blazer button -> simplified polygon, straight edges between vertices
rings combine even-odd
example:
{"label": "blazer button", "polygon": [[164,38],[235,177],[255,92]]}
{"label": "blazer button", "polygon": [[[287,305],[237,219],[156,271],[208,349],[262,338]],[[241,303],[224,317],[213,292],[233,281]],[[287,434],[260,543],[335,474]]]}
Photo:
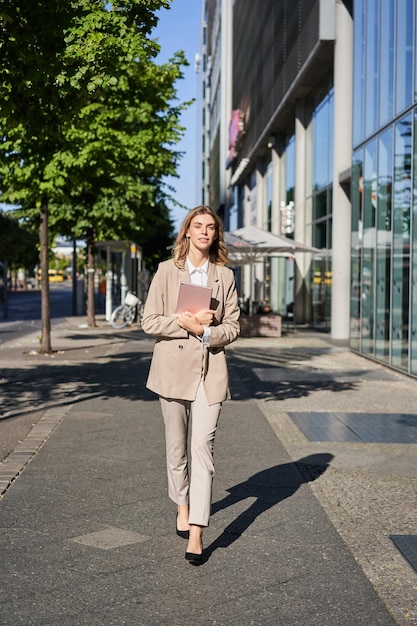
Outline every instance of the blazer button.
{"label": "blazer button", "polygon": [[183,345],[181,344],[180,343],[178,347],[181,351],[183,349]]}

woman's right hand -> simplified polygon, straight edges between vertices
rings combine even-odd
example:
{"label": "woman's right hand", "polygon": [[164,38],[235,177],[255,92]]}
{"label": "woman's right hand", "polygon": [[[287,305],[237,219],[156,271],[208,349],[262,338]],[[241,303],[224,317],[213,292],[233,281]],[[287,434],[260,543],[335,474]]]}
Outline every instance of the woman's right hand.
{"label": "woman's right hand", "polygon": [[216,311],[214,310],[209,309],[207,310],[202,310],[195,314],[197,318],[203,326],[210,326],[213,320],[213,317]]}

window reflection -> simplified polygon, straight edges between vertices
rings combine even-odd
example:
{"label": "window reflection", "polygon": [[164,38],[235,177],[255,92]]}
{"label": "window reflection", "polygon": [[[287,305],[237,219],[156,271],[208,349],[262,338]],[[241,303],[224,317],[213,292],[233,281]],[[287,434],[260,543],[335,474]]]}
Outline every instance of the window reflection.
{"label": "window reflection", "polygon": [[351,292],[350,315],[350,345],[352,349],[360,351],[360,324],[361,302],[361,263],[362,231],[361,226],[362,222],[363,190],[363,181],[362,177],[363,161],[362,151],[358,151],[353,155],[351,192],[352,216],[351,253]]}
{"label": "window reflection", "polygon": [[392,175],[392,130],[391,128],[379,137],[378,144],[378,164],[377,197],[376,276],[376,318],[375,341],[375,355],[382,360],[389,362],[390,315],[391,279],[391,240],[392,236],[391,221]]}
{"label": "window reflection", "polygon": [[286,204],[289,204],[290,201],[294,201],[295,177],[295,135],[292,135],[287,144],[286,149]]}
{"label": "window reflection", "polygon": [[396,2],[397,17],[396,24],[396,105],[396,113],[398,114],[411,104],[412,98],[412,60],[413,38],[413,0],[402,0]]}
{"label": "window reflection", "polygon": [[374,350],[374,296],[375,272],[376,215],[377,182],[376,177],[376,142],[375,140],[367,144],[365,151],[363,182],[363,235],[361,287],[361,345],[363,353],[373,354]]}
{"label": "window reflection", "polygon": [[381,127],[392,119],[393,115],[394,74],[394,9],[395,5],[394,0],[385,0],[381,3],[380,22],[380,35],[379,39],[380,43],[380,66],[381,70],[379,73],[379,126]]}
{"label": "window reflection", "polygon": [[363,140],[363,125],[364,117],[363,113],[364,93],[364,57],[365,51],[364,20],[364,2],[356,1],[354,8],[354,46],[353,69],[353,144],[357,145]]}
{"label": "window reflection", "polygon": [[313,113],[313,180],[312,243],[317,248],[325,250],[324,255],[315,255],[312,261],[312,319],[314,326],[326,329],[330,328],[331,306],[331,290],[332,276],[331,265],[332,191],[333,139],[334,133],[333,128],[334,94],[332,89],[318,105]]}
{"label": "window reflection", "polygon": [[313,113],[313,189],[317,190],[330,184],[333,177],[332,167],[333,163],[333,116],[334,104],[333,89],[319,105]]}
{"label": "window reflection", "polygon": [[411,117],[409,114],[395,125],[394,160],[393,219],[393,260],[392,283],[392,364],[402,368],[408,369],[408,315],[409,293],[409,267],[410,233],[411,174]]}
{"label": "window reflection", "polygon": [[414,168],[413,201],[413,220],[412,253],[413,262],[412,271],[412,300],[411,305],[412,309],[411,328],[411,372],[417,375],[417,110],[414,111],[414,147],[413,152]]}
{"label": "window reflection", "polygon": [[365,134],[369,135],[373,133],[377,126],[378,75],[378,0],[369,0],[365,3],[366,11],[366,40],[365,87]]}

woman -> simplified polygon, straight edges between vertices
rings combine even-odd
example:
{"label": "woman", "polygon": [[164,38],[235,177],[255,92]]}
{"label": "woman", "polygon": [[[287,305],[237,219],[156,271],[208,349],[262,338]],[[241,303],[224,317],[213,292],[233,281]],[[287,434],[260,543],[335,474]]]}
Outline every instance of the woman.
{"label": "woman", "polygon": [[[213,460],[213,444],[222,402],[230,397],[226,359],[224,346],[234,341],[239,335],[239,315],[238,300],[233,272],[226,267],[227,255],[222,225],[216,213],[209,207],[199,206],[189,212],[178,233],[173,252],[173,258],[160,264],[151,284],[144,311],[142,325],[144,332],[157,336],[148,379],[147,387],[159,395],[165,427],[169,497],[177,504],[176,534],[188,540],[185,558],[190,561],[202,561],[202,529],[209,524],[214,467]],[[202,310],[194,314],[190,312],[176,313],[179,290],[182,281],[212,288],[211,309]],[[188,461],[187,440],[190,419],[192,423],[190,466]]]}

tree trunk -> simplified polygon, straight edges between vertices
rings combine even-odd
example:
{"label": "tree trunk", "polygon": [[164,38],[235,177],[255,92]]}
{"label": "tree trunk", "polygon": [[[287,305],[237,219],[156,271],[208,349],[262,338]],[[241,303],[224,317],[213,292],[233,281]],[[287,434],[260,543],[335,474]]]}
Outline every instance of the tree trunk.
{"label": "tree trunk", "polygon": [[93,231],[89,230],[87,233],[87,323],[89,327],[96,327],[95,314],[94,281],[95,270],[94,267],[94,238]]}
{"label": "tree trunk", "polygon": [[48,199],[44,197],[41,204],[39,232],[40,248],[41,289],[41,336],[40,353],[48,354],[52,353],[51,340],[50,306],[49,287],[49,279],[48,275],[49,263],[48,219]]}

